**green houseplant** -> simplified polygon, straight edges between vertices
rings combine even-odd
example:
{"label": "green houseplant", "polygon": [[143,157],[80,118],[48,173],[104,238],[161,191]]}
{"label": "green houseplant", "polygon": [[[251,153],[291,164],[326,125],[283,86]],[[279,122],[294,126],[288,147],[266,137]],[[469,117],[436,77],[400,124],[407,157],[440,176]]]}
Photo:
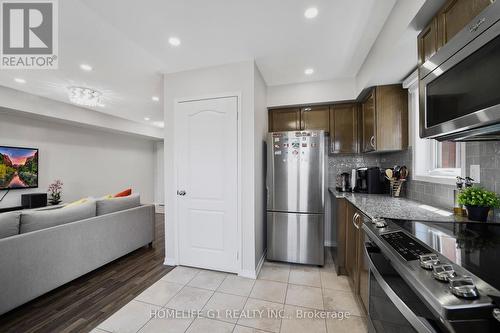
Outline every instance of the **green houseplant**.
{"label": "green houseplant", "polygon": [[49,197],[49,203],[52,205],[57,205],[61,203],[61,197],[62,193],[63,183],[61,180],[56,180],[54,183],[50,184],[48,189]]}
{"label": "green houseplant", "polygon": [[469,219],[472,220],[486,222],[489,212],[491,208],[500,208],[500,200],[499,196],[495,193],[478,187],[470,187],[461,191],[458,196],[459,203],[466,207]]}

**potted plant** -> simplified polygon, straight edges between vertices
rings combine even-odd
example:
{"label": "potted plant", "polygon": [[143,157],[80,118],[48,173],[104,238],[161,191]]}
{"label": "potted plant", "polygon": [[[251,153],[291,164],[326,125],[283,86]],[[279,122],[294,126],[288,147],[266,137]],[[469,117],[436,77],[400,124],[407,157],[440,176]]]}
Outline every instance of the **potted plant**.
{"label": "potted plant", "polygon": [[60,180],[56,180],[54,183],[50,184],[48,188],[49,196],[49,203],[52,205],[57,205],[61,203],[61,197],[63,185],[63,182]]}
{"label": "potted plant", "polygon": [[469,219],[471,220],[484,222],[487,220],[489,212],[491,208],[500,208],[500,200],[497,194],[493,192],[486,190],[482,188],[474,187],[470,187],[461,191],[458,196],[459,203],[466,207]]}

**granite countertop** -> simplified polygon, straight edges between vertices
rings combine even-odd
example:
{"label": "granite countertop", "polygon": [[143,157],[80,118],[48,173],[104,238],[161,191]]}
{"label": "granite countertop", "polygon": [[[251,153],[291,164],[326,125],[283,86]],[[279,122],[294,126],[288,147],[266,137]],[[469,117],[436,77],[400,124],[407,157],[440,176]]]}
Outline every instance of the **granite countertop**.
{"label": "granite countertop", "polygon": [[344,198],[354,205],[358,209],[370,218],[380,217],[390,219],[428,221],[437,222],[467,222],[466,218],[456,216],[450,211],[440,209],[412,200],[404,198],[395,198],[388,195],[378,194],[371,194],[344,192],[340,192],[333,188],[329,188],[330,193],[337,198]]}

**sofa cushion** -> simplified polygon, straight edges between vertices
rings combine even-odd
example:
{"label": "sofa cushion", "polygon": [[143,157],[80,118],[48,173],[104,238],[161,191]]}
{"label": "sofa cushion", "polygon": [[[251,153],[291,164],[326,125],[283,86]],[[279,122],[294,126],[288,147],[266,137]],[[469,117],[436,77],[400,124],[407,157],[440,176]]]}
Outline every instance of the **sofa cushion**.
{"label": "sofa cushion", "polygon": [[70,207],[58,209],[41,211],[37,211],[21,212],[20,233],[24,233],[56,226],[89,218],[96,216],[96,203],[93,199],[88,202]]}
{"label": "sofa cushion", "polygon": [[97,214],[98,216],[115,212],[132,208],[140,206],[140,194],[135,194],[125,197],[113,198],[109,199],[97,200],[96,205],[97,203]]}
{"label": "sofa cushion", "polygon": [[10,237],[19,234],[20,214],[20,212],[10,212],[6,213],[1,213],[0,216],[0,239]]}

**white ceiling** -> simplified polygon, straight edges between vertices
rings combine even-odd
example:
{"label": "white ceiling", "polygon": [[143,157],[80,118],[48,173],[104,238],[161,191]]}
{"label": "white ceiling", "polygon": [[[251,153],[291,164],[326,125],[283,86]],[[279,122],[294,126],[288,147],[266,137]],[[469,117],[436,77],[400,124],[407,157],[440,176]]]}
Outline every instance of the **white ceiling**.
{"label": "white ceiling", "polygon": [[[355,77],[397,0],[165,0],[65,0],[59,2],[59,50],[59,70],[0,71],[0,85],[67,102],[66,87],[72,85],[87,86],[103,91],[105,107],[95,107],[98,111],[145,123],[143,117],[151,117],[151,122],[163,120],[161,102],[154,102],[150,97],[163,95],[161,74],[246,60],[255,59],[268,85],[273,85]],[[307,20],[304,16],[305,8],[316,6],[320,13],[315,19]],[[182,43],[177,49],[167,44],[170,36],[178,36]],[[84,72],[78,67],[83,62],[94,67],[93,72]],[[310,76],[304,75],[304,69],[314,67],[315,73]],[[27,80],[27,84],[18,84],[13,81],[17,76]]]}

